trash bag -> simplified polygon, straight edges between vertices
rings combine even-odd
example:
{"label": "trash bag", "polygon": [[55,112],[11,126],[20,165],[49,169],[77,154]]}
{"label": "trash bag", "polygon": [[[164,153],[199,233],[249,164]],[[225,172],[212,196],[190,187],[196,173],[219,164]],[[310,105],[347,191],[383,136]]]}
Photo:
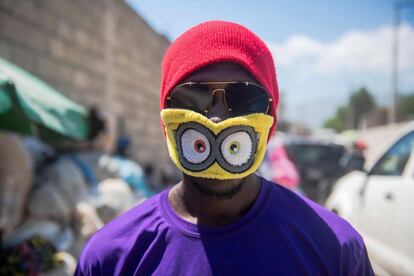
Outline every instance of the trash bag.
{"label": "trash bag", "polygon": [[53,149],[53,148],[34,137],[24,137],[23,140],[25,147],[28,151],[32,157],[34,161],[34,163],[43,162],[46,157],[50,157],[54,155],[55,153]]}
{"label": "trash bag", "polygon": [[143,197],[148,198],[156,194],[150,189],[145,177],[144,170],[136,162],[122,156],[116,156],[103,155],[99,160],[99,164],[101,168],[106,170],[108,174],[113,178],[120,178],[128,184],[133,191],[137,197]]}
{"label": "trash bag", "polygon": [[88,189],[82,174],[78,168],[71,161],[64,158],[62,158],[52,165],[45,171],[46,181],[52,184],[57,186],[62,193],[66,200],[68,204],[74,208],[78,202],[85,200],[88,196]]}
{"label": "trash bag", "polygon": [[29,215],[36,217],[53,219],[62,222],[69,222],[78,202],[84,201],[88,196],[88,189],[84,179],[80,171],[71,161],[64,158],[61,158],[44,170],[43,174],[40,178],[38,187],[34,189],[29,199],[28,205]]}
{"label": "trash bag", "polygon": [[30,216],[41,218],[50,219],[58,221],[62,223],[68,223],[70,220],[73,208],[58,187],[52,183],[46,182],[34,191],[31,195],[28,202],[28,208]]}
{"label": "trash bag", "polygon": [[79,202],[76,206],[76,210],[74,216],[73,225],[76,236],[75,242],[72,246],[69,251],[74,257],[79,257],[84,246],[89,238],[104,225],[95,208],[93,205],[87,202]]}
{"label": "trash bag", "polygon": [[79,202],[76,206],[76,211],[75,215],[76,217],[75,222],[79,225],[78,229],[78,233],[82,239],[88,239],[98,230],[104,225],[97,212],[94,206],[86,202]]}
{"label": "trash bag", "polygon": [[63,251],[67,250],[72,244],[74,240],[74,234],[72,230],[68,225],[66,226],[60,224],[54,221],[46,219],[40,219],[31,217],[27,219],[20,225],[16,229],[13,233],[4,243],[4,248],[9,248],[17,246],[34,237],[40,237],[45,240],[49,243],[53,245],[56,250]]}
{"label": "trash bag", "polygon": [[49,271],[42,273],[42,276],[70,276],[74,275],[76,267],[76,260],[72,255],[67,252],[61,251],[62,252],[57,252],[54,256],[61,264],[61,266],[50,271]]}
{"label": "trash bag", "polygon": [[[63,257],[49,241],[39,236],[35,236],[20,243],[10,248],[0,248],[0,275],[37,275],[51,271],[61,270],[63,272],[65,268],[69,271],[70,261],[68,256]],[[74,275],[72,274],[53,274],[56,275]],[[73,261],[72,266],[73,268]]]}
{"label": "trash bag", "polygon": [[3,234],[3,239],[6,239],[12,232],[14,228],[18,225],[22,218],[24,208],[28,194],[32,184],[33,164],[31,157],[25,148],[20,136],[6,132],[0,132],[0,230]]}
{"label": "trash bag", "polygon": [[108,222],[114,218],[132,207],[137,203],[138,203],[134,196],[132,191],[129,187],[127,183],[120,179],[108,179],[99,183],[98,188],[98,199],[97,208],[98,212],[104,223]]}

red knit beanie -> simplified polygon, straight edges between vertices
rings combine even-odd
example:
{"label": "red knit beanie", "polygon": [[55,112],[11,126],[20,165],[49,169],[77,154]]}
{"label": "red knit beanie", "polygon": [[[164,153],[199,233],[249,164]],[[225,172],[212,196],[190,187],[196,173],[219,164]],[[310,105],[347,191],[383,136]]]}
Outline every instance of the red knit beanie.
{"label": "red knit beanie", "polygon": [[160,98],[160,108],[164,110],[166,102],[166,98],[172,89],[192,73],[210,64],[222,62],[233,62],[240,65],[245,68],[256,81],[265,88],[273,99],[270,108],[270,113],[275,119],[270,132],[269,137],[275,130],[277,118],[276,114],[279,97],[279,92],[276,78],[275,67],[271,53],[263,41],[256,35],[246,28],[238,24],[224,21],[210,21],[198,25],[188,30],[174,41],[167,50],[162,63],[161,93]]}

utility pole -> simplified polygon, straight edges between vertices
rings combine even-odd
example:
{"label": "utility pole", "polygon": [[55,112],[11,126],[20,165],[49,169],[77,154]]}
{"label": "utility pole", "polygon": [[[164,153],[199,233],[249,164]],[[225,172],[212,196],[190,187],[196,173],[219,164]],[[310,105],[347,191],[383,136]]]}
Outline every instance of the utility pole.
{"label": "utility pole", "polygon": [[400,14],[401,2],[394,2],[394,11],[393,36],[392,59],[392,81],[391,96],[391,100],[389,112],[389,123],[395,123],[397,118],[397,105],[398,99],[397,101],[398,93],[398,56],[399,32],[400,18]]}
{"label": "utility pole", "polygon": [[401,9],[409,7],[413,7],[414,1],[398,1],[394,3],[393,35],[392,58],[392,79],[391,96],[391,100],[388,117],[388,122],[392,124],[396,122],[398,118],[398,68],[399,46],[399,28],[401,20]]}

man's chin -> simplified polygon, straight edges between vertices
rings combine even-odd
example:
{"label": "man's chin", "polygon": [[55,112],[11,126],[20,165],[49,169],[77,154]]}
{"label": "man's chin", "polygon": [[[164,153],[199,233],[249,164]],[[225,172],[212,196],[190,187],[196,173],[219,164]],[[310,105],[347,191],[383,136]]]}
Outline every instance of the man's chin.
{"label": "man's chin", "polygon": [[244,185],[245,181],[242,179],[223,180],[215,179],[201,178],[193,177],[186,175],[191,185],[203,195],[209,197],[219,199],[231,199],[240,192]]}

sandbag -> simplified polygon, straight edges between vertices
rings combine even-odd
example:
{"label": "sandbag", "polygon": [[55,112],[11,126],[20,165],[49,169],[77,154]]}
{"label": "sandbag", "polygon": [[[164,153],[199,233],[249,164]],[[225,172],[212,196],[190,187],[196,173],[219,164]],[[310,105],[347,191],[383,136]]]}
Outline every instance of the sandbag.
{"label": "sandbag", "polygon": [[7,132],[0,132],[0,232],[3,232],[3,239],[6,239],[12,232],[22,219],[24,207],[32,183],[33,167],[33,162],[22,141],[21,137],[15,134]]}

